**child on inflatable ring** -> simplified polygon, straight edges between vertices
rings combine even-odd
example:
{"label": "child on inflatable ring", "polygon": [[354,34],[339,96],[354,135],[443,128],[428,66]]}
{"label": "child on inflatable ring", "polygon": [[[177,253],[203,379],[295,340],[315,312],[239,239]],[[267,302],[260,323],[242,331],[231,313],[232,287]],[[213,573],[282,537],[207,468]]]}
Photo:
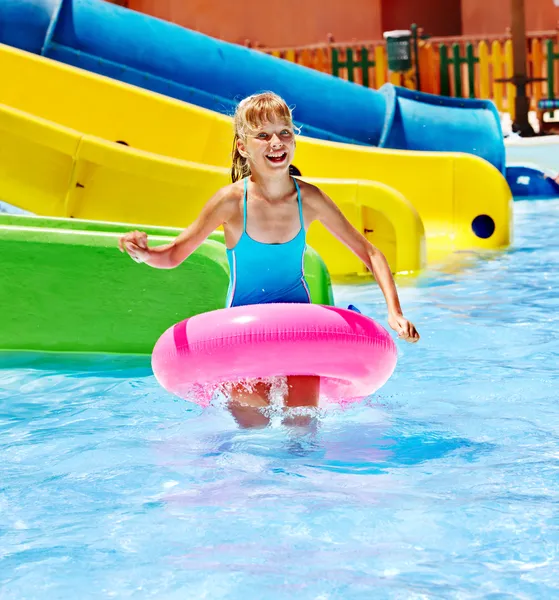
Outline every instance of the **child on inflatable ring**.
{"label": "child on inflatable ring", "polygon": [[[289,173],[295,150],[295,134],[291,111],[283,99],[270,91],[247,97],[238,105],[234,119],[235,132],[233,146],[232,184],[222,187],[205,205],[198,218],[168,245],[149,248],[146,232],[132,231],[119,238],[119,247],[136,261],[158,268],[168,269],[176,267],[189,257],[218,227],[223,226],[231,275],[227,306],[269,303],[310,303],[311,299],[303,271],[303,257],[306,245],[306,231],[313,221],[318,220],[360,258],[372,272],[384,295],[388,310],[388,324],[404,340],[415,344],[420,337],[414,325],[404,317],[393,278],[385,256],[353,227],[333,201],[317,187],[298,179]],[[268,418],[260,409],[269,406],[270,383],[256,382],[251,386],[233,386],[228,408],[241,427],[262,427],[268,424]],[[313,376],[292,376],[287,378],[286,407],[314,407],[318,406],[319,380]]]}

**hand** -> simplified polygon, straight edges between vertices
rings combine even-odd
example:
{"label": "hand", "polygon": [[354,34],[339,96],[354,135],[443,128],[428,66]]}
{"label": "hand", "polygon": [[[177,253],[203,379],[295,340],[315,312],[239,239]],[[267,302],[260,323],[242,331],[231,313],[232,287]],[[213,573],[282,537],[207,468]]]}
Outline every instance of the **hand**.
{"label": "hand", "polygon": [[402,315],[390,314],[388,320],[389,326],[398,333],[398,337],[410,343],[416,343],[420,338],[420,337],[413,324]]}
{"label": "hand", "polygon": [[147,234],[139,231],[132,231],[122,236],[119,240],[119,248],[121,252],[127,252],[131,257],[131,258],[137,262],[145,262],[148,258],[150,254],[147,242]]}

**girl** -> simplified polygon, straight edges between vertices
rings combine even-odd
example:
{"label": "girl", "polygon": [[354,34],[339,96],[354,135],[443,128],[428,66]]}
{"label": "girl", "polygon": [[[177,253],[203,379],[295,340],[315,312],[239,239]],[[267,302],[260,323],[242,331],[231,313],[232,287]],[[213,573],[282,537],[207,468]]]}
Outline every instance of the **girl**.
{"label": "girl", "polygon": [[[356,254],[373,273],[386,299],[389,325],[407,342],[418,342],[419,336],[414,326],[403,315],[393,278],[384,255],[351,225],[331,199],[315,186],[290,176],[290,166],[295,152],[295,137],[291,111],[283,99],[271,92],[249,96],[239,104],[234,119],[235,134],[233,148],[232,184],[220,189],[205,205],[198,218],[169,245],[149,248],[146,233],[134,231],[120,237],[119,247],[135,260],[157,268],[174,268],[183,262],[218,227],[223,226],[231,275],[227,306],[280,302],[310,303],[310,297],[303,271],[303,256],[306,244],[306,231],[313,221],[318,220]],[[269,420],[260,409],[269,405],[270,383],[254,382],[249,391],[244,385],[233,388],[229,408],[240,426],[266,426]],[[287,378],[286,407],[317,406],[319,391],[319,377],[293,376]]]}

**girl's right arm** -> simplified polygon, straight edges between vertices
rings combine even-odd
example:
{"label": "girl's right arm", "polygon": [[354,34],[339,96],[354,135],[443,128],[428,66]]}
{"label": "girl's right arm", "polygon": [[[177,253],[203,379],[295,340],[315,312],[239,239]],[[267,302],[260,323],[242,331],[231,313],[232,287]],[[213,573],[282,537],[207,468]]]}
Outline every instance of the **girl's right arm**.
{"label": "girl's right arm", "polygon": [[143,262],[155,268],[170,269],[178,266],[189,256],[207,239],[209,235],[230,218],[239,205],[231,191],[231,185],[219,191],[207,202],[197,219],[190,225],[170,244],[149,248],[147,242],[147,235],[143,232],[134,231],[126,234],[119,239],[119,247],[122,252],[126,252],[137,262]]}

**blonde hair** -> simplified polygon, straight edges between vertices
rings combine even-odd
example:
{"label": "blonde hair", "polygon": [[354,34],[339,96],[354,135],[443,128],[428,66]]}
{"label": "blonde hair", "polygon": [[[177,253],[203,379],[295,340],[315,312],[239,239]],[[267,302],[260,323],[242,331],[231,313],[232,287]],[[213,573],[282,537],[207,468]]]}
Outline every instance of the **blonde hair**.
{"label": "blonde hair", "polygon": [[278,120],[284,121],[288,127],[293,128],[292,114],[290,108],[282,98],[273,92],[265,92],[249,96],[241,101],[237,107],[234,117],[234,135],[232,153],[232,166],[231,175],[233,183],[247,177],[251,174],[250,167],[246,158],[242,156],[237,146],[238,139],[245,141],[248,135],[261,127],[263,123]]}

